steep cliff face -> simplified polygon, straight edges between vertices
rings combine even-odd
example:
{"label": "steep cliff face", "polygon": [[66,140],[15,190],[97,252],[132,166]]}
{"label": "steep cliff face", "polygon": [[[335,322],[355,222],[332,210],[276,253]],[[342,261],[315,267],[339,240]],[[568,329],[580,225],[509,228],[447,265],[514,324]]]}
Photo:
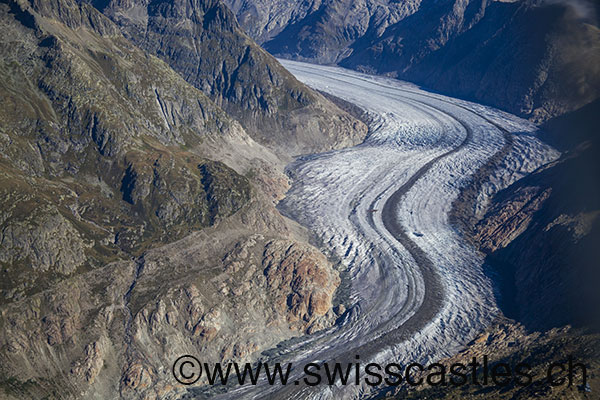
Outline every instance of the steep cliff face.
{"label": "steep cliff face", "polygon": [[[122,35],[118,26],[90,5],[71,0],[37,1],[20,0],[0,2],[0,219],[0,398],[139,398],[143,396],[170,396],[178,390],[168,369],[181,354],[206,354],[212,362],[230,359],[251,361],[279,341],[330,326],[337,317],[332,310],[332,295],[339,284],[339,274],[319,251],[306,243],[305,234],[277,212],[274,205],[288,186],[279,158],[248,135],[242,126],[199,90],[188,83],[166,63],[136,47]],[[294,296],[293,306],[282,300]]]}
{"label": "steep cliff face", "polygon": [[113,1],[95,5],[119,25],[126,37],[142,48],[164,60],[187,81],[204,92],[214,101],[242,124],[255,140],[272,148],[281,153],[287,152],[291,155],[347,146],[361,142],[366,133],[366,127],[325,99],[299,82],[270,55],[253,42],[240,28],[233,13],[220,0],[186,0],[170,1],[157,0],[153,1]]}
{"label": "steep cliff face", "polygon": [[[232,5],[249,31],[256,34],[268,51],[289,58],[296,58],[310,60],[320,63],[339,63],[367,44],[369,40],[380,37],[391,26],[417,11],[421,2],[413,0],[400,2],[390,1],[339,0],[331,1],[307,1],[292,3],[276,1],[251,2],[234,1]],[[253,18],[248,15],[252,9],[257,10],[257,17]],[[249,9],[249,3],[255,6]],[[418,30],[411,34],[419,34]],[[368,64],[370,60],[363,60]]]}
{"label": "steep cliff face", "polygon": [[599,110],[597,101],[577,112],[550,122],[545,127],[547,138],[566,151],[562,158],[516,183],[494,197],[491,207],[475,229],[475,238],[488,255],[488,261],[500,273],[503,305],[506,314],[520,322],[528,329],[541,330],[568,324],[600,327],[597,310],[600,299],[597,288],[600,283],[600,272],[596,266],[599,255],[597,244],[600,237],[600,195],[597,182],[600,178],[599,152],[597,133],[592,122],[596,119]]}
{"label": "steep cliff face", "polygon": [[[562,3],[538,2],[519,2],[513,3],[493,2],[465,5],[462,17],[456,16],[450,20],[457,20],[455,28],[436,39],[424,38],[412,47],[403,44],[400,49],[387,54],[370,49],[365,53],[359,53],[344,62],[357,68],[361,63],[361,57],[370,57],[388,63],[386,67],[378,67],[379,72],[391,72],[405,78],[435,89],[495,106],[526,117],[538,123],[584,106],[600,96],[600,71],[598,67],[600,43],[597,15],[591,14],[587,17],[580,16],[569,6]],[[398,30],[391,29],[382,39],[407,41],[411,30],[417,29],[424,17],[417,13],[398,25]],[[421,46],[427,49],[419,53],[416,49]],[[473,8],[479,11],[473,15]]]}
{"label": "steep cliff face", "polygon": [[502,1],[461,0],[385,1],[344,0],[288,2],[231,0],[228,4],[235,10],[244,27],[272,53],[283,57],[302,59],[320,63],[337,63],[343,66],[373,73],[385,74],[415,82],[439,91],[489,104],[538,121],[543,121],[576,109],[596,99],[600,91],[598,64],[600,40],[597,4],[593,2],[523,1],[506,2]]}

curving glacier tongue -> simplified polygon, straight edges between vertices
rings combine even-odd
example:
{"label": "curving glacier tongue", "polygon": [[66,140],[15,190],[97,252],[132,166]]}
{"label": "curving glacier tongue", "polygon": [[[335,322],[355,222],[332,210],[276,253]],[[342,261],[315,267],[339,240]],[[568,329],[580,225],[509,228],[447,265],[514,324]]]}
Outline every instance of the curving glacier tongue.
{"label": "curving glacier tongue", "polygon": [[[535,125],[511,115],[479,105],[427,92],[413,85],[386,78],[370,76],[343,69],[281,60],[282,64],[302,82],[359,106],[369,113],[372,121],[370,134],[363,144],[349,149],[302,157],[288,167],[294,185],[280,205],[282,211],[309,228],[347,267],[351,282],[350,306],[342,322],[329,330],[308,336],[280,351],[279,360],[299,364],[315,361],[352,361],[357,354],[363,362],[429,362],[456,352],[486,327],[498,313],[495,301],[493,282],[486,273],[482,255],[467,242],[448,221],[453,202],[477,173],[488,171],[472,213],[481,213],[489,196],[542,165],[556,159],[559,154],[535,138]],[[266,386],[234,389],[224,395],[248,398],[269,396],[287,398],[355,398],[365,394],[366,388],[357,386],[278,387]],[[493,168],[481,169],[495,157]]]}

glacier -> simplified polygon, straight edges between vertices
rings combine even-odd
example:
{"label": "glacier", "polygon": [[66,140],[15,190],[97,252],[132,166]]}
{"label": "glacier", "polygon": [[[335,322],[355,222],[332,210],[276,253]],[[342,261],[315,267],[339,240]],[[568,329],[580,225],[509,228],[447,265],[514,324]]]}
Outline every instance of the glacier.
{"label": "glacier", "polygon": [[[491,195],[558,157],[558,152],[538,139],[536,125],[513,115],[485,106],[426,91],[413,84],[379,76],[373,76],[337,67],[316,65],[286,60],[279,61],[303,83],[357,105],[371,117],[370,135],[356,147],[299,157],[286,168],[294,183],[279,207],[284,214],[298,221],[317,235],[324,248],[344,264],[351,282],[350,305],[341,322],[329,329],[292,341],[278,350],[276,361],[293,363],[300,366],[309,362],[352,362],[358,354],[362,363],[375,362],[384,363],[432,362],[456,353],[486,328],[499,313],[493,282],[485,270],[484,257],[448,222],[452,203],[480,169],[496,154],[503,154],[479,190],[475,213],[481,216]],[[369,397],[371,388],[364,386],[272,386],[260,385],[252,387],[234,387],[218,397],[229,398],[356,398]],[[300,367],[292,379],[302,377]]]}

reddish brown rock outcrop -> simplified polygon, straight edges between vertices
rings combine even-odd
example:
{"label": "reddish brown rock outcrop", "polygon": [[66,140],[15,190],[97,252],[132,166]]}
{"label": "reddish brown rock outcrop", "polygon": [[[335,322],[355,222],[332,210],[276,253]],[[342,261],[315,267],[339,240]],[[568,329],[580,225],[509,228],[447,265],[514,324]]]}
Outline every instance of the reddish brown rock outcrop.
{"label": "reddish brown rock outcrop", "polygon": [[540,209],[552,192],[551,188],[543,189],[536,187],[523,187],[514,193],[514,195],[504,201],[493,206],[488,212],[489,217],[483,220],[476,228],[475,240],[480,244],[482,250],[489,252],[505,247],[517,237],[526,230],[532,220],[534,213]]}
{"label": "reddish brown rock outcrop", "polygon": [[267,244],[263,260],[264,271],[267,278],[267,287],[275,291],[276,302],[274,306],[280,312],[287,312],[288,321],[299,324],[304,327],[312,322],[314,318],[325,315],[331,309],[333,295],[340,282],[339,274],[331,268],[327,259],[313,248],[284,240],[276,240]]}

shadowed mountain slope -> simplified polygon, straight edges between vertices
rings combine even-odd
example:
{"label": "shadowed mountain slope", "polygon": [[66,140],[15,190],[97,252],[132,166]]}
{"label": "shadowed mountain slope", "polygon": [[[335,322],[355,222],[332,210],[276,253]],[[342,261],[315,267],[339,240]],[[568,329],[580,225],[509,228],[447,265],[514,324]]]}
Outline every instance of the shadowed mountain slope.
{"label": "shadowed mountain slope", "polygon": [[232,0],[227,3],[235,10],[244,27],[272,53],[282,57],[322,63],[336,63],[349,68],[406,79],[438,91],[492,105],[539,122],[576,109],[596,99],[600,93],[599,55],[600,38],[597,3],[584,0],[576,2],[532,0],[514,1],[461,0],[385,1],[340,0],[288,2],[276,0],[266,1]]}

